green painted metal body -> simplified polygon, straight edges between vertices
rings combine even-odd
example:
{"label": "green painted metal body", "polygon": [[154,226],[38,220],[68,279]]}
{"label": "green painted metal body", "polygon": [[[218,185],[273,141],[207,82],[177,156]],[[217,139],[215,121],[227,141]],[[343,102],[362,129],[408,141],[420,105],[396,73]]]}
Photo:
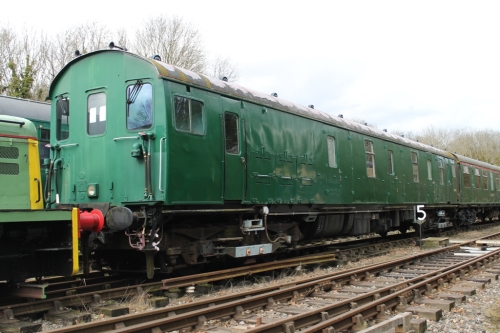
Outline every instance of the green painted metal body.
{"label": "green painted metal body", "polygon": [[[214,80],[149,59],[124,52],[108,50],[86,55],[72,61],[59,73],[51,87],[50,95],[54,109],[57,96],[65,95],[70,101],[71,121],[68,140],[57,140],[53,133],[52,141],[56,147],[53,159],[60,162],[62,169],[58,192],[62,203],[92,203],[103,202],[115,205],[153,204],[172,205],[218,205],[228,201],[244,204],[311,204],[334,205],[371,204],[397,205],[402,204],[458,204],[459,179],[452,176],[451,169],[457,166],[457,158],[446,152],[268,96],[248,91],[236,85]],[[128,130],[126,122],[126,88],[138,80],[152,85],[153,125],[146,129]],[[201,135],[176,129],[174,113],[176,96],[203,103],[203,127]],[[88,121],[87,102],[90,94],[101,92],[106,94],[106,125],[104,133],[97,135],[88,135],[86,125]],[[227,112],[237,116],[239,146],[237,152],[229,153],[225,150],[224,116]],[[151,153],[151,193],[147,193],[145,159],[131,157],[136,143]],[[372,142],[375,165],[375,177],[368,176],[365,146],[367,140]],[[329,136],[335,138],[335,168],[329,165],[327,140]],[[99,184],[98,197],[87,197],[88,184]],[[462,200],[497,202],[497,196],[474,198],[465,195]],[[393,153],[393,174],[389,173],[388,150]],[[412,162],[412,152],[419,158],[417,167]],[[140,131],[154,138],[143,141]],[[418,182],[415,178],[415,168],[418,168]],[[52,122],[56,123],[54,110]]]}
{"label": "green painted metal body", "polygon": [[13,116],[0,115],[0,258],[0,263],[3,268],[0,272],[0,280],[7,280],[13,282],[19,282],[31,277],[37,277],[59,275],[71,275],[78,266],[77,257],[79,242],[75,241],[78,228],[78,219],[72,219],[72,210],[43,210],[43,198],[41,184],[40,167],[37,146],[37,128],[34,123],[27,119]]}
{"label": "green painted metal body", "polygon": [[[28,120],[11,116],[0,116],[0,210],[27,209],[31,209],[30,194],[30,166],[28,161],[29,151],[29,144],[28,139],[36,140],[36,129],[34,124]],[[3,121],[8,121],[14,123],[8,123]],[[22,127],[19,123],[23,123]]]}
{"label": "green painted metal body", "polygon": [[494,165],[478,161],[464,156],[456,155],[459,167],[457,172],[460,179],[460,194],[462,203],[469,203],[474,205],[488,203],[496,203],[500,202],[500,168]]}
{"label": "green painted metal body", "polygon": [[[11,210],[0,213],[0,223],[34,222],[71,222],[71,210],[40,210],[36,211],[28,210]],[[71,230],[67,234],[69,238],[71,235]],[[67,242],[69,243],[72,239],[68,239]],[[69,226],[71,229],[71,224]]]}
{"label": "green painted metal body", "polygon": [[[41,175],[42,179],[42,184],[45,184],[45,180],[47,167],[43,165],[45,159],[50,159],[50,149],[46,146],[50,144],[50,123],[51,107],[50,103],[46,103],[42,102],[5,96],[0,96],[0,115],[6,115],[24,118],[30,120],[35,125],[36,131],[36,136],[39,142],[38,146],[39,150],[40,163],[42,171]],[[63,130],[67,131],[66,126],[63,126]]]}
{"label": "green painted metal body", "polygon": [[[424,229],[445,229],[457,224],[470,224],[483,217],[499,217],[500,169],[310,108],[178,68],[159,61],[116,50],[101,50],[75,58],[56,76],[49,90],[52,103],[51,140],[54,176],[50,184],[50,207],[78,207],[83,210],[98,209],[105,215],[105,228],[102,233],[90,235],[96,262],[104,262],[114,269],[145,270],[150,278],[158,266],[165,272],[220,260],[227,255],[240,259],[296,249],[314,239],[361,235],[373,232],[383,235],[392,230],[408,231],[414,221],[416,205],[424,205],[427,216]],[[492,185],[488,189],[460,191],[464,188],[463,168],[466,164],[485,173]],[[82,251],[89,257],[91,251],[88,247]],[[67,128],[69,136],[62,134]]]}

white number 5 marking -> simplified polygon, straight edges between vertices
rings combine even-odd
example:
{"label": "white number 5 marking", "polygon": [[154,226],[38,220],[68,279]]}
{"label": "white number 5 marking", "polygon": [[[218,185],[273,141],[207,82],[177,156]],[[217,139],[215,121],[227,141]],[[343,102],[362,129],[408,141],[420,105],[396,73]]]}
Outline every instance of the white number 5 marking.
{"label": "white number 5 marking", "polygon": [[[425,220],[426,216],[426,212],[422,209],[424,206],[425,205],[417,205],[416,208],[416,219],[420,221]],[[422,215],[420,218],[420,214]]]}

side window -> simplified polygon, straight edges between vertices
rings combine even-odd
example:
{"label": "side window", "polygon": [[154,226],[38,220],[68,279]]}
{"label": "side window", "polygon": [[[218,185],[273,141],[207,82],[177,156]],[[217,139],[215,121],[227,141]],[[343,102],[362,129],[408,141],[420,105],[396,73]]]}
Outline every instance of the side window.
{"label": "side window", "polygon": [[411,154],[412,163],[413,173],[413,181],[416,183],[420,182],[419,181],[418,162],[418,157],[417,153],[412,151]]}
{"label": "side window", "polygon": [[499,173],[495,173],[496,187],[497,191],[500,191],[500,175]]}
{"label": "side window", "polygon": [[463,166],[464,182],[464,187],[469,188],[470,188],[470,184],[471,182],[469,168],[468,166]]}
{"label": "side window", "polygon": [[444,185],[444,168],[443,161],[442,159],[438,159],[439,177],[439,181],[441,185]]}
{"label": "side window", "polygon": [[50,130],[48,129],[41,129],[40,137],[39,140],[41,141],[43,140],[50,141]]}
{"label": "side window", "polygon": [[483,171],[483,189],[488,190],[488,171],[484,170]]}
{"label": "side window", "polygon": [[394,168],[393,151],[389,150],[388,151],[388,174],[390,175],[395,175]]}
{"label": "side window", "polygon": [[98,135],[103,134],[106,130],[106,94],[102,92],[88,95],[87,106],[87,133],[90,135]]}
{"label": "side window", "polygon": [[375,178],[375,158],[373,146],[373,142],[366,140],[364,141],[365,145],[366,161],[367,176],[371,178]]}
{"label": "side window", "polygon": [[477,188],[481,188],[481,179],[480,170],[478,169],[474,169],[475,173],[475,180],[474,187]]}
{"label": "side window", "polygon": [[329,167],[333,168],[337,168],[336,157],[335,138],[331,136],[327,136],[328,159],[328,161]]}
{"label": "side window", "polygon": [[493,191],[495,189],[494,184],[494,174],[493,172],[489,172],[490,178],[490,182],[491,190]]}
{"label": "side window", "polygon": [[68,97],[58,96],[56,102],[56,140],[66,140],[69,136],[69,108],[70,106]]}
{"label": "side window", "polygon": [[49,158],[50,158],[50,148],[46,147],[46,143],[47,145],[49,142],[44,140],[40,140],[39,142],[38,149],[39,151],[40,165],[43,165],[44,159]]}
{"label": "side window", "polygon": [[456,178],[456,173],[455,162],[452,160],[450,160],[450,166],[452,174],[452,177],[455,178]]}
{"label": "side window", "polygon": [[177,130],[194,134],[203,135],[204,131],[203,103],[198,101],[178,96],[174,96],[174,118],[175,127]]}
{"label": "side window", "polygon": [[428,176],[428,180],[432,180],[432,164],[430,159],[428,159],[427,162],[427,168]]}
{"label": "side window", "polygon": [[225,116],[225,140],[226,152],[230,154],[239,154],[238,126],[238,116],[235,114],[226,112],[224,118]]}
{"label": "side window", "polygon": [[152,85],[148,83],[143,83],[139,79],[135,84],[127,86],[126,97],[127,97],[126,106],[127,110],[126,117],[127,129],[132,130],[147,129],[152,127],[153,121],[153,106]]}

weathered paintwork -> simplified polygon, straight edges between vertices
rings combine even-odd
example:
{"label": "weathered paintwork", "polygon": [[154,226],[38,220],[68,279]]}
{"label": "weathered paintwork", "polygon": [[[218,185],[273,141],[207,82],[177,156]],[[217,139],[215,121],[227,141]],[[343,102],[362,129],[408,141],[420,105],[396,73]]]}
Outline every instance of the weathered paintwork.
{"label": "weathered paintwork", "polygon": [[[461,198],[461,202],[475,204],[496,203],[500,202],[500,167],[487,163],[479,161],[463,156],[454,153],[457,159],[459,168],[457,172],[460,178]],[[469,177],[469,183],[467,187],[466,185],[465,177]]]}
{"label": "weathered paintwork", "polygon": [[42,186],[38,150],[38,145],[37,134],[35,126],[31,121],[17,117],[0,115],[0,182],[2,185],[0,189],[0,210],[15,209],[39,209],[43,208]]}
{"label": "weathered paintwork", "polygon": [[3,268],[0,272],[0,280],[7,280],[13,282],[23,282],[27,278],[58,275],[72,275],[78,273],[79,268],[78,245],[78,236],[79,220],[78,209],[68,210],[43,210],[43,195],[40,171],[40,161],[38,151],[37,128],[30,120],[19,117],[0,115],[0,227],[2,234],[0,245],[0,260]]}
{"label": "weathered paintwork", "polygon": [[45,185],[45,177],[46,167],[43,166],[43,161],[50,158],[50,150],[47,146],[50,142],[50,127],[51,107],[50,103],[48,103],[0,95],[0,115],[6,115],[24,118],[30,120],[35,125],[36,131],[36,136],[38,139],[38,145],[41,169],[42,184]]}
{"label": "weathered paintwork", "polygon": [[[67,64],[54,80],[50,88],[52,104],[51,139],[54,176],[50,184],[51,207],[68,206],[102,211],[106,218],[106,232],[90,235],[97,261],[101,260],[114,269],[146,269],[148,277],[152,277],[157,266],[165,273],[186,266],[204,264],[228,255],[243,260],[248,256],[258,256],[281,250],[297,249],[309,240],[345,235],[356,236],[375,232],[383,235],[392,230],[406,232],[413,222],[418,205],[424,205],[427,218],[423,229],[449,228],[454,224],[472,224],[480,217],[497,218],[499,214],[497,192],[489,191],[459,194],[463,186],[462,165],[468,163],[477,168],[485,168],[472,160],[468,161],[447,152],[310,108],[147,58],[117,50],[101,50],[78,57]],[[62,135],[64,126],[68,126],[69,136]],[[90,254],[87,241],[82,252]],[[496,169],[491,168],[491,177],[496,177]]]}
{"label": "weathered paintwork", "polygon": [[[70,101],[71,122],[76,125],[71,126],[69,140],[52,140],[64,148],[56,151],[55,158],[60,158],[63,167],[60,198],[62,202],[108,202],[115,205],[150,202],[163,202],[168,205],[179,204],[223,204],[226,199],[251,204],[335,204],[370,203],[389,204],[412,203],[456,203],[458,182],[449,175],[454,156],[444,151],[271,96],[251,91],[234,84],[207,77],[154,60],[115,50],[104,50],[85,55],[70,62],[56,77],[50,91],[51,100],[67,91]],[[139,79],[153,85],[154,125],[146,131],[154,134],[154,139],[145,143],[151,146],[152,160],[151,169],[153,189],[152,196],[144,196],[144,161],[130,157],[133,144],[140,142],[138,131],[127,130],[125,119],[126,85]],[[173,99],[176,95],[202,102],[204,110],[204,135],[194,135],[176,130],[173,121]],[[107,118],[106,132],[101,135],[90,136],[85,132],[87,95],[97,91],[106,92]],[[238,116],[238,133],[240,144],[237,154],[226,154],[224,148],[224,133],[222,116],[227,111]],[[367,177],[364,145],[365,139],[373,142],[376,169],[374,177]],[[337,168],[328,167],[327,136],[335,137]],[[414,182],[411,159],[412,150],[419,156],[419,182]],[[99,184],[99,197],[89,199],[86,194],[87,185],[93,183]],[[394,174],[387,173],[387,150],[393,151]],[[439,173],[438,159],[443,161],[445,183],[436,182]],[[427,160],[431,162],[432,180],[427,175]]]}

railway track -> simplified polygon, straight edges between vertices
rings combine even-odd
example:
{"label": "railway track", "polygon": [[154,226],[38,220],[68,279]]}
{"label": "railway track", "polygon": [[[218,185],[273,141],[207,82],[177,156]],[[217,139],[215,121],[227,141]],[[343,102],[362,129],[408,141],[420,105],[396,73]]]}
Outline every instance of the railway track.
{"label": "railway track", "polygon": [[[215,270],[207,273],[184,276],[177,278],[169,278],[167,284],[173,288],[180,287],[194,283],[202,283],[198,279],[205,277],[207,282],[213,281],[214,277],[221,276],[228,278],[249,274],[253,274],[274,269],[279,269],[297,265],[301,263],[305,265],[310,264],[328,262],[334,260],[340,262],[355,260],[365,257],[381,254],[394,247],[413,242],[418,238],[414,234],[409,233],[404,235],[398,234],[392,235],[385,238],[378,237],[349,240],[341,242],[323,241],[322,246],[328,250],[321,252],[308,249],[312,253],[283,260],[237,267],[226,270]],[[33,299],[47,299],[54,298],[104,289],[111,289],[120,285],[127,286],[141,283],[136,281],[143,280],[143,278],[128,274],[119,274],[121,272],[103,271],[92,273],[89,277],[77,276],[73,278],[52,278],[37,282],[18,284],[15,289],[10,286],[0,286],[0,307],[10,305],[9,301],[15,303],[14,298],[18,296],[17,302],[21,302],[22,298]],[[4,296],[12,296],[10,298]]]}
{"label": "railway track", "polygon": [[[250,276],[268,271],[285,269],[291,267],[326,264],[331,263],[336,265],[349,261],[356,261],[363,258],[387,253],[390,249],[414,242],[415,238],[410,235],[405,240],[395,236],[393,240],[382,241],[381,237],[376,244],[357,241],[352,242],[344,250],[336,249],[323,253],[306,255],[291,259],[234,268],[226,270],[167,279],[144,283],[143,279],[139,281],[135,278],[125,279],[120,276],[102,276],[98,275],[87,279],[79,279],[72,281],[57,281],[52,284],[44,285],[42,289],[37,285],[26,286],[9,292],[11,296],[16,294],[22,298],[5,297],[0,310],[8,310],[13,317],[22,316],[45,312],[54,312],[54,309],[67,308],[100,306],[108,301],[115,300],[124,300],[143,294],[145,290],[151,295],[158,296],[169,290],[240,277]],[[89,319],[75,315],[75,322]]]}
{"label": "railway track", "polygon": [[[304,255],[289,259],[261,264],[232,268],[228,270],[218,270],[201,274],[189,275],[163,280],[163,289],[184,287],[190,285],[214,281],[218,278],[225,279],[262,272],[275,269],[281,269],[292,266],[299,265],[319,264],[334,261],[340,264],[361,259],[367,257],[383,254],[392,248],[418,240],[418,236],[415,232],[405,234],[396,234],[385,237],[372,237],[359,239],[325,240],[301,246],[297,250],[314,253],[310,255]],[[138,277],[121,278],[120,272],[103,272],[94,273],[87,277],[79,276],[72,278],[53,278],[37,282],[20,284],[15,287],[7,286],[0,286],[0,311],[14,304],[22,303],[27,299],[31,302],[36,299],[52,299],[66,296],[83,294],[91,292],[99,293],[100,291],[141,284]],[[472,228],[479,229],[491,226],[491,224],[476,224]],[[451,235],[457,231],[446,231],[440,235]],[[327,250],[320,253],[316,253],[318,247]],[[156,282],[145,285],[150,288],[155,286]]]}
{"label": "railway track", "polygon": [[[365,321],[378,316],[381,321],[384,317],[385,309],[392,309],[401,304],[401,309],[411,302],[418,302],[435,288],[444,288],[444,284],[459,279],[464,279],[464,275],[471,273],[482,265],[487,265],[498,258],[498,252],[490,253],[483,258],[451,257],[450,253],[471,242],[467,242],[462,244],[380,264],[370,265],[320,277],[316,276],[287,284],[282,284],[215,298],[158,309],[145,313],[135,314],[58,329],[52,332],[100,332],[105,331],[128,332],[162,332],[195,327],[217,331],[217,327],[210,327],[211,323],[222,318],[233,318],[245,325],[248,332],[291,332],[297,329],[311,331],[324,329],[337,332],[352,327],[360,329],[365,326]],[[285,319],[268,318],[259,313],[264,309],[275,313],[280,312],[287,315]],[[300,310],[300,306],[306,307],[307,311]],[[498,237],[497,233],[488,237]]]}

